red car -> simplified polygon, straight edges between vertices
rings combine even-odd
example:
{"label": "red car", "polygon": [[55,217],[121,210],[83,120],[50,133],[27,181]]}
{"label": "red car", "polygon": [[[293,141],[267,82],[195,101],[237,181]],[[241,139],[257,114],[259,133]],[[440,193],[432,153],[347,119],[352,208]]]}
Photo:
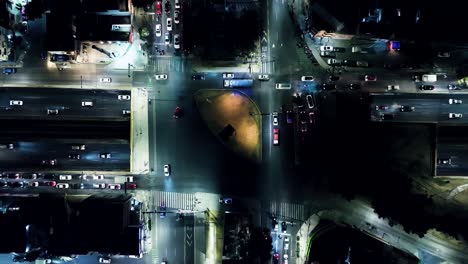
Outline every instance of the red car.
{"label": "red car", "polygon": [[182,109],[181,108],[177,106],[174,112],[173,117],[173,118],[177,119],[181,117],[182,113]]}
{"label": "red car", "polygon": [[162,11],[162,6],[161,1],[157,1],[156,4],[156,13],[157,15],[161,15]]}
{"label": "red car", "polygon": [[137,187],[135,183],[127,183],[127,189],[136,189],[136,187]]}
{"label": "red car", "polygon": [[279,130],[278,128],[274,128],[273,133],[273,144],[275,145],[279,145]]}
{"label": "red car", "polygon": [[377,81],[377,76],[373,75],[365,75],[364,79],[366,82],[369,81]]}
{"label": "red car", "polygon": [[54,181],[47,181],[43,183],[47,186],[54,187],[56,186],[56,182]]}

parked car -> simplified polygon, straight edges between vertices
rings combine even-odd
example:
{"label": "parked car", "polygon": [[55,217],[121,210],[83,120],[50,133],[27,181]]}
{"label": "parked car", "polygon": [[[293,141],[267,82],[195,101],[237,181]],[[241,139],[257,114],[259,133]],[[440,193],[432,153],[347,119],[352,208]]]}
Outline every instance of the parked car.
{"label": "parked car", "polygon": [[322,85],[322,90],[332,90],[336,89],[336,84],[332,83],[325,83],[323,84]]}
{"label": "parked car", "polygon": [[286,119],[288,124],[292,123],[293,119],[292,121],[292,116],[293,116],[292,112],[288,110],[287,112],[286,110]]}
{"label": "parked car", "polygon": [[400,107],[400,112],[411,112],[415,111],[415,107],[414,106],[402,105]]}
{"label": "parked car", "polygon": [[118,95],[118,100],[130,100],[131,98],[131,96],[129,95]]}
{"label": "parked car", "polygon": [[72,180],[72,175],[59,175],[59,180]]}
{"label": "parked car", "polygon": [[365,74],[364,79],[366,82],[369,81],[377,81],[377,76],[373,75],[366,75]]}
{"label": "parked car", "polygon": [[174,48],[176,49],[180,49],[180,36],[179,34],[175,34],[174,37]]}
{"label": "parked car", "polygon": [[71,145],[71,149],[74,150],[80,150],[84,151],[86,149],[86,145],[84,144],[73,144],[75,145]]}
{"label": "parked car", "polygon": [[320,54],[320,56],[325,57],[334,58],[336,57],[336,53],[331,51],[321,51]]}
{"label": "parked car", "polygon": [[311,96],[310,94],[306,96],[306,100],[309,108],[311,109],[315,107],[312,95]]}
{"label": "parked car", "polygon": [[361,87],[361,85],[357,83],[350,83],[349,85],[348,83],[348,88],[351,90],[359,90]]}
{"label": "parked car", "polygon": [[192,80],[205,80],[205,76],[201,74],[194,74],[196,75],[192,75]]}
{"label": "parked car", "polygon": [[460,99],[449,99],[448,103],[451,104],[462,104],[462,100]]}
{"label": "parked car", "polygon": [[105,189],[106,187],[106,183],[95,183],[97,184],[93,184],[93,188],[100,189]]}
{"label": "parked car", "polygon": [[326,46],[322,45],[321,47],[320,45],[320,51],[327,51],[331,52],[334,51],[334,47],[332,46]]}
{"label": "parked car", "polygon": [[376,105],[375,108],[377,110],[388,110],[389,108],[389,106],[387,105]]}
{"label": "parked car", "polygon": [[56,186],[56,182],[54,181],[45,181],[44,184],[46,186],[55,187]]}
{"label": "parked car", "polygon": [[301,81],[306,82],[310,82],[314,81],[314,77],[312,76],[302,76],[301,79]]}
{"label": "parked car", "polygon": [[69,188],[69,184],[67,183],[59,183],[54,187],[61,189],[65,188],[67,189]]}
{"label": "parked car", "polygon": [[273,131],[273,145],[279,145],[279,128],[274,128]]}
{"label": "parked car", "polygon": [[109,77],[102,77],[101,79],[100,77],[100,82],[103,83],[111,83],[112,81],[113,80]]}
{"label": "parked car", "polygon": [[258,75],[258,80],[261,81],[268,81],[269,79],[269,75],[265,74],[260,74],[262,75]]}
{"label": "parked car", "polygon": [[315,112],[309,112],[309,120],[310,124],[315,124]]}
{"label": "parked car", "polygon": [[167,18],[166,22],[167,30],[168,31],[172,31],[172,20],[171,18]]}
{"label": "parked car", "polygon": [[169,177],[171,173],[171,169],[170,164],[165,164],[164,167],[164,174],[167,178],[168,175]]}
{"label": "parked car", "polygon": [[277,112],[273,112],[272,114],[272,118],[273,126],[278,126],[279,122],[278,121],[278,114]]}
{"label": "parked car", "polygon": [[69,153],[68,158],[74,160],[79,160],[81,158],[80,154],[78,154],[72,153],[74,154],[70,154]]}
{"label": "parked car", "polygon": [[123,115],[130,115],[131,114],[131,110],[127,109],[123,109],[122,112]]}
{"label": "parked car", "polygon": [[158,80],[166,80],[168,79],[168,75],[164,74],[159,74],[161,75],[155,75],[155,79]]}
{"label": "parked car", "polygon": [[161,37],[162,36],[161,25],[162,24],[156,24],[155,28],[155,32],[157,37]]}
{"label": "parked car", "polygon": [[10,100],[10,106],[21,106],[23,105],[23,101],[21,100]]}
{"label": "parked car", "polygon": [[171,33],[167,32],[165,34],[165,45],[170,45],[170,34]]}
{"label": "parked car", "polygon": [[109,184],[107,185],[108,189],[116,190],[120,190],[121,189],[121,185],[119,184]]}
{"label": "parked car", "polygon": [[434,90],[434,86],[432,85],[420,85],[419,88],[421,90]]}
{"label": "parked car", "polygon": [[47,109],[47,115],[57,115],[59,114],[59,110],[57,109]]}
{"label": "parked car", "polygon": [[437,57],[444,58],[449,58],[451,56],[450,52],[438,52],[437,55]]}
{"label": "parked car", "polygon": [[99,156],[101,159],[110,159],[111,157],[111,153],[100,153]]}
{"label": "parked car", "polygon": [[439,158],[437,162],[440,165],[451,165],[452,163],[452,162],[451,158]]}
{"label": "parked car", "polygon": [[388,91],[393,90],[399,90],[400,89],[399,85],[389,85],[387,86],[387,90],[390,90]]}
{"label": "parked car", "polygon": [[179,11],[175,10],[177,11],[174,11],[174,22],[175,24],[179,24],[180,20],[180,15]]}
{"label": "parked car", "polygon": [[463,89],[459,86],[454,84],[450,84],[447,86],[448,90],[460,90]]}
{"label": "parked car", "polygon": [[42,160],[41,164],[43,165],[50,166],[55,166],[57,164],[57,160],[56,159],[52,159],[50,160]]}
{"label": "parked car", "polygon": [[459,119],[463,117],[462,113],[449,113],[449,119]]}
{"label": "parked car", "polygon": [[157,15],[161,15],[162,13],[162,6],[161,1],[156,1],[156,5],[155,3],[156,9],[156,13]]}
{"label": "parked car", "polygon": [[16,73],[17,71],[17,69],[15,68],[7,67],[9,68],[4,68],[3,71],[3,73],[7,75]]}

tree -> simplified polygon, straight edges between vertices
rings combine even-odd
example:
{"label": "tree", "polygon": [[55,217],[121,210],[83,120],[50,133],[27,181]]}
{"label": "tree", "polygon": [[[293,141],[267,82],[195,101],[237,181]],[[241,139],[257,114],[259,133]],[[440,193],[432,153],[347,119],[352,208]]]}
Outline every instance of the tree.
{"label": "tree", "polygon": [[45,12],[45,6],[43,0],[33,0],[25,5],[25,12],[28,18],[28,20],[34,20],[37,18],[41,18],[43,13]]}

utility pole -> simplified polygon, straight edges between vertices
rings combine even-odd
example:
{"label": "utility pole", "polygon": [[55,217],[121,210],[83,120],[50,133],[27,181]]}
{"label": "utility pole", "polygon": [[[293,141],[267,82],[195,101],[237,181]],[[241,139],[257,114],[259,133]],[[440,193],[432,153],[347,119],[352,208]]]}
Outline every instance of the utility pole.
{"label": "utility pole", "polygon": [[83,87],[83,80],[82,76],[80,76],[81,86],[82,89]]}

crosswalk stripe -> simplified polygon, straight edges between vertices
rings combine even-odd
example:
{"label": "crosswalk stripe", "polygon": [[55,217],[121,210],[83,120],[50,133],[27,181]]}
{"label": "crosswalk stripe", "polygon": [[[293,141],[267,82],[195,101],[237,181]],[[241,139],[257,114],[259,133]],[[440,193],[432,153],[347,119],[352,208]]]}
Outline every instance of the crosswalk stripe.
{"label": "crosswalk stripe", "polygon": [[156,191],[154,194],[154,203],[156,207],[157,207],[164,203],[165,204],[167,208],[181,209],[192,210],[195,204],[195,194],[193,193],[184,193],[168,192],[164,192]]}
{"label": "crosswalk stripe", "polygon": [[305,220],[304,207],[305,206],[301,204],[283,203],[284,202],[279,203],[272,201],[269,206],[269,210],[271,214],[281,218],[285,218],[294,220],[303,221]]}

